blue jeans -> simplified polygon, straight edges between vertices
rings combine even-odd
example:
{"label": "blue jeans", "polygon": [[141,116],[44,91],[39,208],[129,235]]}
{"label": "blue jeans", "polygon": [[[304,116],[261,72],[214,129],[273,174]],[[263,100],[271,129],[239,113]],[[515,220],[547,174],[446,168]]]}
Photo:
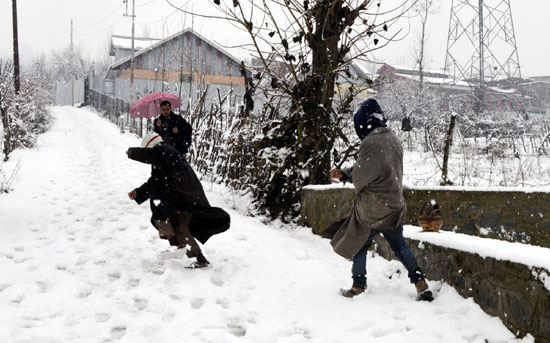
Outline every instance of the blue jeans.
{"label": "blue jeans", "polygon": [[417,261],[410,248],[405,241],[403,237],[403,227],[399,226],[395,231],[379,231],[373,230],[370,234],[365,245],[363,247],[353,258],[352,272],[353,284],[354,287],[366,288],[366,265],[367,251],[371,244],[375,236],[381,233],[389,244],[396,257],[401,261],[408,271],[408,276],[412,284],[424,279],[424,275],[422,270],[418,265]]}

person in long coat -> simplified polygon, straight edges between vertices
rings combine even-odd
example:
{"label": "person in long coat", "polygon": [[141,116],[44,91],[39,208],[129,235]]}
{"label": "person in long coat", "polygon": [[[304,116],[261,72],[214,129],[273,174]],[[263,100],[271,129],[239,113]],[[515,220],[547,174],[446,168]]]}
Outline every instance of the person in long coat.
{"label": "person in long coat", "polygon": [[192,126],[181,116],[173,113],[170,102],[166,100],[161,102],[160,107],[161,111],[161,115],[154,120],[154,127],[153,131],[159,134],[165,143],[172,145],[177,150],[184,155],[187,153],[192,142]]}
{"label": "person in long coat", "polygon": [[381,233],[388,242],[394,253],[407,269],[410,281],[416,285],[419,300],[432,300],[433,296],[426,283],[424,274],[411,250],[403,238],[403,223],[406,213],[406,206],[403,195],[402,181],[403,175],[403,148],[397,137],[386,124],[386,118],[382,109],[375,99],[366,99],[354,115],[355,130],[361,140],[356,162],[351,168],[331,171],[329,177],[343,181],[349,181],[354,184],[356,196],[350,215],[344,221],[336,222],[330,230],[337,229],[331,241],[334,251],[349,260],[353,260],[352,269],[353,286],[349,289],[341,291],[341,295],[350,298],[363,292],[366,287],[366,263],[367,251],[375,236]]}
{"label": "person in long coat", "polygon": [[128,158],[152,165],[151,177],[141,186],[131,191],[128,196],[139,204],[149,199],[152,213],[151,222],[158,231],[160,237],[181,248],[189,246],[187,253],[187,257],[196,257],[196,261],[192,266],[196,268],[206,267],[209,263],[203,254],[196,240],[204,244],[213,235],[227,230],[230,225],[230,215],[220,208],[210,206],[202,186],[195,173],[182,154],[169,144],[165,143],[158,134],[153,132],[147,135],[143,140],[141,148],[129,148],[127,152]]}

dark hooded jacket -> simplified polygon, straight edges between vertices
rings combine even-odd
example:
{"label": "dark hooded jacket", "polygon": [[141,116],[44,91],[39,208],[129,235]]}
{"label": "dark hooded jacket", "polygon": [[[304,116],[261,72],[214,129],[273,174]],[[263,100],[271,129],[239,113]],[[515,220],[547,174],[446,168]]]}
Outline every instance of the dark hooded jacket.
{"label": "dark hooded jacket", "polygon": [[359,137],[366,133],[362,138],[356,161],[353,167],[342,170],[346,179],[354,183],[356,196],[350,215],[344,220],[333,224],[326,230],[330,232],[337,231],[331,241],[334,251],[348,259],[352,259],[365,244],[372,230],[391,231],[402,225],[406,212],[406,207],[403,195],[402,185],[403,169],[403,150],[401,144],[390,128],[385,127],[385,119],[378,111],[375,120],[371,119],[372,115],[369,111],[357,112],[354,119]]}
{"label": "dark hooded jacket", "polygon": [[167,220],[181,212],[192,212],[190,227],[191,234],[203,244],[213,235],[227,230],[230,225],[230,216],[222,209],[210,206],[202,186],[199,180],[191,167],[187,162],[184,156],[169,144],[164,142],[151,148],[129,148],[128,157],[134,160],[152,165],[151,177],[140,187],[136,189],[137,194],[136,201],[139,205],[149,198],[152,214],[151,220]]}
{"label": "dark hooded jacket", "polygon": [[[188,151],[192,141],[192,127],[184,118],[171,112],[170,116],[166,119],[162,114],[154,120],[154,127],[153,131],[157,133],[162,137],[163,141],[169,144],[182,154],[186,154]],[[159,128],[156,124],[156,120],[161,120],[162,124]],[[178,133],[173,133],[173,128],[178,128]]]}

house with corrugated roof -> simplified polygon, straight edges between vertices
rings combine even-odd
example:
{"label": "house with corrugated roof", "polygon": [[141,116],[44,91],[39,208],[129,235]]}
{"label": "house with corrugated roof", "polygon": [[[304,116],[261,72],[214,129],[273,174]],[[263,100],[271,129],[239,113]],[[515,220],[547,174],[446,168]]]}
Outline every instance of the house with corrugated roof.
{"label": "house with corrugated roof", "polygon": [[[137,98],[149,93],[160,91],[170,92],[182,98],[184,104],[188,103],[188,99],[192,101],[203,91],[207,91],[207,103],[218,99],[218,95],[232,91],[236,94],[242,94],[244,90],[244,79],[241,75],[240,68],[240,61],[216,44],[191,29],[186,29],[162,40],[140,41],[146,46],[134,53],[134,90]],[[126,49],[130,54],[114,62],[109,68],[104,79],[104,92],[125,101],[130,101],[131,56],[131,49]],[[114,36],[112,41],[115,57],[119,48],[121,57],[125,52],[123,48],[117,46],[128,46],[122,36]]]}

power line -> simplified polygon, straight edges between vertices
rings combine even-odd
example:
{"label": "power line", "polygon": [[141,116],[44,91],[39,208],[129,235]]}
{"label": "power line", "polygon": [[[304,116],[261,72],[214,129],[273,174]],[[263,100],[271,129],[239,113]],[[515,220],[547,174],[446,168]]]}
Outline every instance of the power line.
{"label": "power line", "polygon": [[161,19],[151,22],[145,23],[137,23],[135,24],[142,25],[148,25],[157,23],[162,21],[170,17],[179,11],[179,9],[176,9],[176,10],[172,12],[168,15],[166,17],[162,17]]}
{"label": "power line", "polygon": [[97,35],[103,33],[108,30],[110,29],[121,20],[125,18],[122,15],[121,17],[111,24],[103,29],[95,32],[93,33],[81,33],[80,36],[92,36]]}
{"label": "power line", "polygon": [[107,19],[109,18],[117,12],[124,4],[123,2],[122,4],[121,4],[109,14],[105,17],[97,22],[92,24],[78,25],[75,26],[82,27],[91,27],[99,24],[103,22]]}
{"label": "power line", "polygon": [[146,6],[155,1],[157,0],[151,0],[147,2],[148,3],[136,5],[136,7],[142,7]]}

